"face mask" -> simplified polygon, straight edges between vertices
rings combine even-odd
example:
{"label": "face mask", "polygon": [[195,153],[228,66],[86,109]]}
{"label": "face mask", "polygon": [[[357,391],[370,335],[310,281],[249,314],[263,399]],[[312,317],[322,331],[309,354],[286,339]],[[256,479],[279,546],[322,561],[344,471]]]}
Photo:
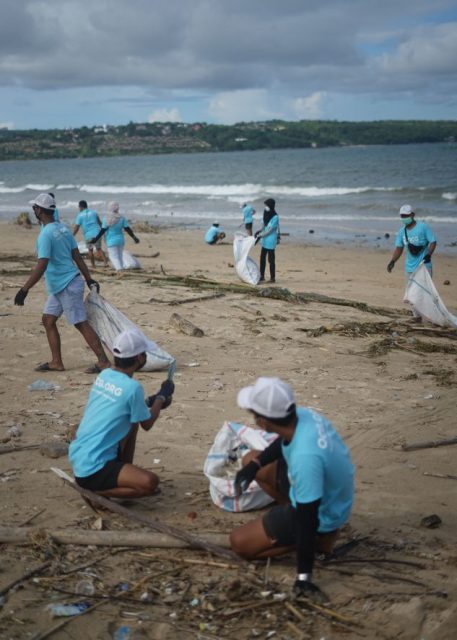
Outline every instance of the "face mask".
{"label": "face mask", "polygon": [[412,217],[408,217],[406,218],[402,218],[401,220],[403,224],[403,225],[407,226],[413,222],[413,218]]}
{"label": "face mask", "polygon": [[264,210],[265,213],[270,212],[270,207],[266,206]]}

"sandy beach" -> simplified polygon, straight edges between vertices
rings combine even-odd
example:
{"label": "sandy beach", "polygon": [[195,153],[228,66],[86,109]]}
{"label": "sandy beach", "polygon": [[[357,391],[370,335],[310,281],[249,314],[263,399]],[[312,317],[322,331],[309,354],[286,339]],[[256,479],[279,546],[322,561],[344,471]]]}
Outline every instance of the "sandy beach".
{"label": "sandy beach", "polygon": [[[111,638],[122,625],[131,628],[129,638],[169,639],[174,638],[384,638],[454,640],[457,627],[457,556],[455,542],[457,515],[456,445],[406,451],[403,445],[456,438],[457,332],[424,325],[409,325],[403,298],[404,277],[402,260],[390,276],[385,270],[391,251],[358,248],[305,246],[285,237],[276,251],[277,289],[325,295],[336,300],[300,302],[254,295],[254,290],[194,287],[165,277],[190,275],[228,285],[242,284],[234,271],[232,245],[206,246],[198,232],[161,229],[159,233],[136,232],[142,242],[136,247],[128,237],[126,247],[138,256],[144,269],[117,279],[112,270],[99,267],[92,274],[101,286],[101,293],[177,360],[175,399],[150,432],[139,435],[135,462],[156,471],[161,479],[161,495],[128,506],[131,510],[200,536],[228,533],[236,525],[255,517],[256,513],[229,514],[212,505],[202,466],[215,436],[225,420],[250,421],[236,405],[236,391],[260,375],[278,375],[292,384],[299,404],[317,409],[330,419],[351,450],[356,470],[356,498],[352,516],[338,544],[358,541],[339,561],[316,564],[315,580],[330,597],[332,615],[297,605],[303,618],[272,595],[289,592],[295,576],[294,554],[272,561],[266,574],[265,563],[239,568],[202,551],[152,548],[133,549],[57,544],[49,533],[56,530],[86,531],[101,528],[115,532],[141,530],[142,526],[110,512],[100,518],[49,469],[56,465],[71,474],[68,458],[50,459],[35,448],[12,451],[7,448],[66,441],[81,417],[93,377],[82,372],[94,361],[77,330],[60,321],[65,372],[37,374],[33,368],[50,357],[41,317],[46,295],[43,281],[31,290],[22,309],[12,303],[33,264],[37,227],[28,230],[11,223],[0,224],[0,327],[2,342],[0,408],[2,527],[22,527],[35,532],[32,545],[1,544],[0,589],[46,562],[41,571],[5,593],[0,616],[0,638],[19,639],[45,633],[62,619],[53,619],[45,607],[51,603],[87,600],[98,607],[51,634],[53,638]],[[434,281],[448,309],[457,314],[457,258],[440,254],[440,238],[434,260]],[[205,336],[194,338],[179,332],[169,321],[175,311],[199,327]],[[147,393],[155,393],[165,376],[163,372],[137,374]],[[41,378],[60,385],[60,391],[29,391],[27,386]],[[94,596],[73,595],[82,578],[95,584]],[[434,529],[420,525],[423,517],[437,514],[442,523]],[[221,297],[190,301],[220,291]],[[17,427],[20,437],[9,437],[12,426]],[[151,601],[140,602],[141,593],[148,593]],[[124,596],[117,584],[129,583]],[[260,250],[257,246],[251,254],[258,261]]]}

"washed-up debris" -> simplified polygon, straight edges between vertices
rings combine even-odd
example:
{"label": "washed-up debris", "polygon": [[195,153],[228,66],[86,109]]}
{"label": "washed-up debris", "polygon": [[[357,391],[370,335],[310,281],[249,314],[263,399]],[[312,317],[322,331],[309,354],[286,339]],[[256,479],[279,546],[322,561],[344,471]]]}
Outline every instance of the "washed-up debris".
{"label": "washed-up debris", "polygon": [[68,455],[68,444],[64,442],[45,442],[40,445],[39,450],[42,455],[53,459]]}
{"label": "washed-up debris", "polygon": [[39,379],[35,381],[27,387],[29,391],[58,391],[63,390],[61,386],[57,384],[52,382]]}
{"label": "washed-up debris", "polygon": [[442,524],[442,520],[441,519],[438,515],[434,514],[422,518],[421,523],[420,523],[422,527],[433,529],[437,528]]}
{"label": "washed-up debris", "polygon": [[22,432],[18,425],[13,425],[8,429],[6,433],[9,438],[19,438],[22,436]]}

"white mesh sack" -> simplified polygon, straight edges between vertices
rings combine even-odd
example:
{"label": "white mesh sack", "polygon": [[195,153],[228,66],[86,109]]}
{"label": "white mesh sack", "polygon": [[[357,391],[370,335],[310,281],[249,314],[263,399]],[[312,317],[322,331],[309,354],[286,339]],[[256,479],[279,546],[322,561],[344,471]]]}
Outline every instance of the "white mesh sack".
{"label": "white mesh sack", "polygon": [[123,330],[133,330],[141,334],[146,341],[148,346],[147,352],[147,360],[142,371],[148,371],[168,369],[175,364],[175,360],[172,356],[162,349],[153,341],[147,338],[139,328],[120,311],[106,300],[92,288],[85,300],[85,304],[89,323],[96,332],[101,340],[111,352],[114,340]]}
{"label": "white mesh sack", "polygon": [[225,422],[219,431],[205,461],[203,470],[209,481],[210,494],[214,504],[227,511],[238,512],[261,508],[273,502],[272,498],[262,490],[254,480],[239,498],[235,494],[234,480],[237,472],[241,467],[241,457],[251,450],[263,450],[277,438],[277,434],[272,434],[234,422]]}
{"label": "white mesh sack", "polygon": [[247,236],[242,233],[236,232],[234,238],[233,247],[235,263],[235,268],[238,275],[242,281],[252,285],[257,285],[260,278],[260,271],[255,261],[247,255],[255,243],[255,238],[252,236]]}
{"label": "white mesh sack", "polygon": [[404,297],[404,301],[412,304],[416,311],[422,318],[439,326],[446,326],[457,327],[457,317],[448,311],[441,298],[425,265],[421,264],[415,272],[411,274],[408,280]]}

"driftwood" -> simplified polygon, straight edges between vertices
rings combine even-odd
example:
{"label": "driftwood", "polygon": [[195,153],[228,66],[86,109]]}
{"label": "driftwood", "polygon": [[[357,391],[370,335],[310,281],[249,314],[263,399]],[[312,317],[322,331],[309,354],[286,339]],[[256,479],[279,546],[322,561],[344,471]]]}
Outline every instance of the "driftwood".
{"label": "driftwood", "polygon": [[40,444],[32,444],[30,445],[11,445],[1,446],[0,449],[0,455],[3,454],[21,451],[31,449],[38,449],[40,446]]}
{"label": "driftwood", "polygon": [[433,441],[428,441],[417,443],[402,445],[402,451],[411,451],[429,448],[436,448],[436,447],[453,445],[457,444],[457,437],[452,438],[448,439]]}
{"label": "driftwood", "polygon": [[[60,544],[89,545],[98,546],[121,547],[180,548],[196,548],[191,542],[185,541],[164,533],[157,533],[145,531],[128,531],[124,530],[112,531],[103,531],[68,529],[46,530],[39,527],[2,527],[0,529],[0,543],[7,543],[17,545],[23,545],[34,544],[38,533],[46,535]],[[224,534],[206,534],[204,541],[210,544],[214,544],[220,547],[228,547],[228,536]]]}
{"label": "driftwood", "polygon": [[201,549],[220,557],[242,564],[244,561],[232,551],[207,541],[195,535],[188,533],[183,530],[161,522],[157,519],[151,518],[142,514],[138,514],[131,510],[113,501],[86,489],[83,489],[71,480],[66,478],[66,473],[59,469],[51,468],[66,484],[86,498],[91,502],[98,504],[109,510],[124,516],[131,520],[139,522],[154,530],[168,535],[184,541],[192,547]]}
{"label": "driftwood", "polygon": [[205,332],[188,320],[176,313],[174,313],[170,318],[170,324],[176,328],[183,333],[190,336],[197,337],[203,337]]}
{"label": "driftwood", "polygon": [[200,296],[192,298],[180,300],[176,300],[168,302],[169,305],[173,306],[185,304],[200,301],[204,301],[223,297],[226,295],[221,292],[205,296]]}
{"label": "driftwood", "polygon": [[448,474],[444,474],[428,472],[424,472],[423,475],[426,476],[434,477],[444,479],[450,479],[457,480],[457,476],[455,475]]}

